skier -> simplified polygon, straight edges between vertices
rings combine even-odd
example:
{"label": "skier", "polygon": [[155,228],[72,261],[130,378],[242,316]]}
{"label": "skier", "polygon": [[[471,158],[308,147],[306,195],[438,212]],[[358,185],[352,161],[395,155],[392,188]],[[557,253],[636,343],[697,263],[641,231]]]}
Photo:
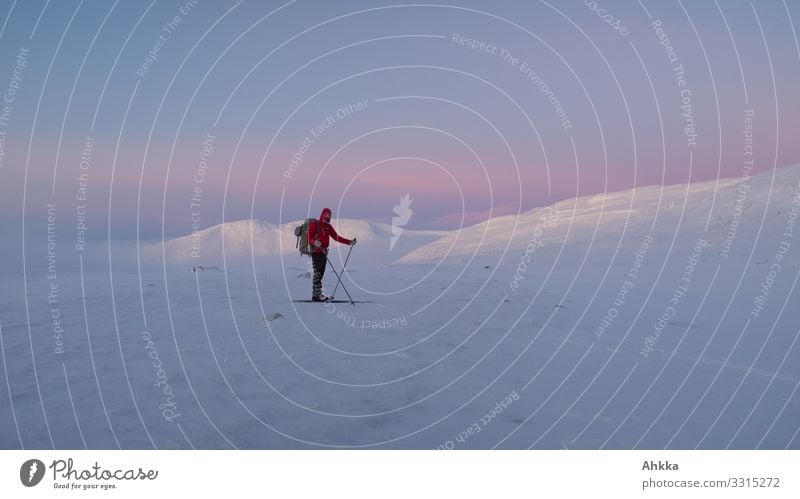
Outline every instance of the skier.
{"label": "skier", "polygon": [[308,230],[306,235],[309,246],[311,246],[311,255],[314,273],[313,276],[312,301],[321,302],[328,300],[330,298],[322,294],[322,280],[327,264],[327,256],[330,236],[341,244],[355,245],[357,241],[355,237],[351,240],[339,236],[330,223],[331,217],[331,210],[328,208],[323,208],[319,221],[311,221],[308,225]]}

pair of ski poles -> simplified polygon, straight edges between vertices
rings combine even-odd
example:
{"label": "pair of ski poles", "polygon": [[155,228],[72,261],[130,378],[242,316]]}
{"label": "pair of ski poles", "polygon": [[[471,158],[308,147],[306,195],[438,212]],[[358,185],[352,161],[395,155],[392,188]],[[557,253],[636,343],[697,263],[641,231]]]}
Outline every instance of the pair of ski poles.
{"label": "pair of ski poles", "polygon": [[353,245],[350,245],[350,247],[342,268],[341,274],[337,272],[335,268],[326,253],[326,258],[328,265],[330,265],[332,270],[337,277],[337,283],[332,294],[331,295],[331,299],[334,299],[336,290],[337,291],[340,284],[347,296],[353,306],[355,305],[355,303],[344,285],[342,281],[342,277],[344,276],[345,268],[349,260],[350,255],[352,251]]}

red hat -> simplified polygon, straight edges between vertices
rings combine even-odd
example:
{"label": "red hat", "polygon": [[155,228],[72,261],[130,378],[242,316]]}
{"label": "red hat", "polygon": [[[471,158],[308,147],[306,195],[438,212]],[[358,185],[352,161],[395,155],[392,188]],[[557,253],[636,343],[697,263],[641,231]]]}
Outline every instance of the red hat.
{"label": "red hat", "polygon": [[331,210],[328,208],[323,208],[323,209],[320,216],[320,220],[327,222],[329,222],[331,217]]}

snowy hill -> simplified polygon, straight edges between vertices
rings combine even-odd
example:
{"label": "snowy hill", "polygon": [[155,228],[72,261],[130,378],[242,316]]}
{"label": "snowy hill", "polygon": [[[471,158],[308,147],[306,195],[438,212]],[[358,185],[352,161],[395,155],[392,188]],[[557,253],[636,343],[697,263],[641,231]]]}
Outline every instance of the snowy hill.
{"label": "snowy hill", "polygon": [[[249,257],[251,252],[257,256],[262,256],[274,254],[280,249],[281,240],[278,236],[279,227],[264,221],[252,220],[242,220],[217,225],[200,231],[194,234],[170,240],[164,244],[164,252],[168,261],[175,262],[191,262],[194,257],[199,261],[216,260],[224,253],[230,257],[237,258]],[[144,249],[150,257],[161,254],[161,245],[153,245]]]}
{"label": "snowy hill", "polygon": [[[193,234],[169,240],[164,243],[164,255],[168,264],[192,265],[221,265],[224,259],[227,265],[249,264],[254,256],[256,260],[299,257],[294,230],[303,221],[293,221],[280,225],[258,220],[241,220],[216,225]],[[390,245],[392,233],[390,225],[361,220],[345,219],[335,219],[331,222],[340,235],[348,238],[357,237],[361,263],[391,263],[413,249],[442,237],[445,233],[441,231],[418,231],[404,230],[394,246]],[[144,247],[143,253],[152,261],[160,261],[162,257],[162,245],[158,243]],[[332,242],[332,251],[340,251],[346,247]]]}
{"label": "snowy hill", "polygon": [[[669,233],[678,232],[678,239],[692,239],[701,234],[714,246],[723,244],[733,219],[752,220],[754,224],[736,234],[736,240],[752,240],[759,228],[765,233],[781,231],[779,215],[790,207],[800,179],[800,163],[746,178],[735,178],[697,183],[665,186],[652,186],[565,200],[546,208],[539,208],[517,215],[499,217],[459,230],[449,232],[438,240],[408,253],[399,262],[417,262],[472,255],[524,249],[533,239],[545,245],[569,243],[589,243],[593,238],[596,245],[616,244],[624,230],[637,234],[655,230]],[[764,214],[763,227],[760,214]]]}
{"label": "snowy hill", "polygon": [[[537,208],[521,214],[497,217],[475,225],[451,231],[419,231],[404,229],[395,246],[390,249],[391,225],[362,220],[342,219],[331,221],[338,232],[345,237],[357,236],[359,241],[359,260],[361,264],[381,264],[437,261],[445,257],[461,260],[477,254],[493,260],[502,252],[523,250],[533,241],[544,246],[580,243],[604,246],[617,244],[622,233],[639,233],[656,230],[660,232],[677,233],[677,240],[691,240],[701,233],[717,250],[721,250],[733,220],[756,222],[736,231],[735,240],[753,240],[760,227],[763,232],[780,231],[779,213],[791,206],[795,188],[800,180],[800,163],[750,177],[665,186],[650,186],[565,200],[544,208]],[[163,243],[167,263],[186,265],[221,265],[223,258],[228,265],[250,264],[251,255],[258,259],[296,257],[294,227],[303,222],[296,221],[278,225],[258,220],[241,220],[218,225]],[[156,261],[161,261],[161,243],[144,248],[145,254]],[[341,252],[346,247],[333,244],[332,251]]]}

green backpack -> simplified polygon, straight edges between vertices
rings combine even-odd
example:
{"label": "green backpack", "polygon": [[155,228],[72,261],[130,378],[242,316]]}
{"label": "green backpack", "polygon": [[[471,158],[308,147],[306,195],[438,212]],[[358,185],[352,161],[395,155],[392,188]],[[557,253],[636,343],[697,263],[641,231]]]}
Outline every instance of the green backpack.
{"label": "green backpack", "polygon": [[313,221],[316,222],[317,220],[313,218],[307,218],[302,225],[295,227],[294,233],[297,237],[296,247],[299,251],[301,255],[311,255],[311,248],[308,243],[307,235],[308,231],[309,223]]}

